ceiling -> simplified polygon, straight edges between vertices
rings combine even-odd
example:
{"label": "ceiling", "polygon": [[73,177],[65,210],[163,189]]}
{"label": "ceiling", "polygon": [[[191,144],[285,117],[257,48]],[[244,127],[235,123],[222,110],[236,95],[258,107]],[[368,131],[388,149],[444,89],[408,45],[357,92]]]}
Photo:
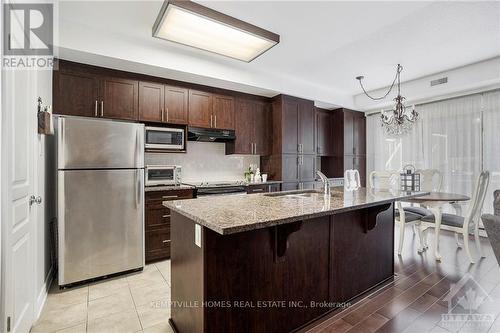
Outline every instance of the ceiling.
{"label": "ceiling", "polygon": [[208,79],[213,85],[266,95],[273,95],[280,92],[313,99],[326,105],[344,105],[352,103],[352,96],[361,92],[355,76],[364,74],[366,87],[370,90],[386,86],[392,81],[397,62],[404,65],[402,80],[409,80],[494,57],[500,55],[500,2],[479,2],[365,1],[199,1],[204,5],[279,34],[281,38],[280,44],[249,64],[151,37],[151,28],[161,6],[162,1],[60,1],[58,10],[59,24],[58,43],[62,57],[74,57],[94,64],[113,63],[129,64],[130,69],[172,76],[188,77],[192,81],[203,83]]}

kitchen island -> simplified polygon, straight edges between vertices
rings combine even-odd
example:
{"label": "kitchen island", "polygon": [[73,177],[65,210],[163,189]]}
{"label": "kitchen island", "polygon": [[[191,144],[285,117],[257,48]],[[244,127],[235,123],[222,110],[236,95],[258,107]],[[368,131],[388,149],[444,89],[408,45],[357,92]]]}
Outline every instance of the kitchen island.
{"label": "kitchen island", "polygon": [[165,206],[171,209],[171,325],[179,333],[209,332],[289,332],[300,328],[329,312],[345,305],[348,301],[390,281],[394,274],[394,201],[426,194],[382,191],[371,191],[363,188],[352,193],[334,189],[330,196],[314,191],[297,191],[239,196],[224,196],[165,202]]}

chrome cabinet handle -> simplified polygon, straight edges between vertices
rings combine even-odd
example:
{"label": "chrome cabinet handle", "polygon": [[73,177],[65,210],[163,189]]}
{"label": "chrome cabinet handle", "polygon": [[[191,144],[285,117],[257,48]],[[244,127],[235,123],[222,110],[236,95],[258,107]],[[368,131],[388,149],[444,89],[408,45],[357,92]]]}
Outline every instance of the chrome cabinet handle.
{"label": "chrome cabinet handle", "polygon": [[168,218],[171,216],[169,215],[163,215],[162,218]]}
{"label": "chrome cabinet handle", "polygon": [[254,143],[254,154],[258,155],[257,154],[257,145],[258,144]]}
{"label": "chrome cabinet handle", "polygon": [[171,241],[169,240],[163,240],[162,243],[168,243]]}
{"label": "chrome cabinet handle", "polygon": [[178,198],[178,195],[165,195],[167,196],[162,196],[163,199],[169,199]]}
{"label": "chrome cabinet handle", "polygon": [[215,114],[214,119],[214,126],[216,129],[217,125],[217,117]]}
{"label": "chrome cabinet handle", "polygon": [[210,115],[210,126],[212,129],[213,125],[213,115]]}
{"label": "chrome cabinet handle", "polygon": [[101,101],[101,117],[103,117],[104,111],[104,103],[105,102]]}
{"label": "chrome cabinet handle", "polygon": [[98,102],[99,101],[95,100],[95,113],[94,111],[95,117],[98,117]]}
{"label": "chrome cabinet handle", "polygon": [[297,152],[300,153],[300,144],[297,144]]}
{"label": "chrome cabinet handle", "polygon": [[166,108],[167,118],[166,116],[167,122],[169,122],[169,110],[170,109]]}
{"label": "chrome cabinet handle", "polygon": [[250,142],[251,152],[252,155],[253,153],[253,143]]}
{"label": "chrome cabinet handle", "polygon": [[161,112],[161,122],[164,122],[164,110],[162,107]]}

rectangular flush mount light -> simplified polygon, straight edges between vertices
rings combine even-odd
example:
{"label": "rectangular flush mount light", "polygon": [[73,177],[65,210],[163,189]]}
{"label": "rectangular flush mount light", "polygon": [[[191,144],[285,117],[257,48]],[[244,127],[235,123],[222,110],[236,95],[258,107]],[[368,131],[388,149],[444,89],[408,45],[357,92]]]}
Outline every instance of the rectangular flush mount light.
{"label": "rectangular flush mount light", "polygon": [[249,62],[256,58],[278,43],[280,36],[276,34],[193,2],[185,0],[172,0],[164,2],[153,28],[153,36],[186,45],[205,50],[240,60]]}

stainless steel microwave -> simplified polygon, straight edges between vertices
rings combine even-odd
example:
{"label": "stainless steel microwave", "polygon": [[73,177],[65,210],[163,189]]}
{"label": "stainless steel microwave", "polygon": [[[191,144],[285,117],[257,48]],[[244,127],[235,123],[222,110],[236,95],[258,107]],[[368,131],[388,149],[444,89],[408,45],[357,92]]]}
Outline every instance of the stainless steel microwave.
{"label": "stainless steel microwave", "polygon": [[145,127],[145,149],[162,150],[172,150],[185,151],[185,129],[179,128],[152,127]]}
{"label": "stainless steel microwave", "polygon": [[145,168],[145,185],[148,186],[173,185],[180,185],[182,180],[181,175],[181,166],[169,165],[147,165]]}

